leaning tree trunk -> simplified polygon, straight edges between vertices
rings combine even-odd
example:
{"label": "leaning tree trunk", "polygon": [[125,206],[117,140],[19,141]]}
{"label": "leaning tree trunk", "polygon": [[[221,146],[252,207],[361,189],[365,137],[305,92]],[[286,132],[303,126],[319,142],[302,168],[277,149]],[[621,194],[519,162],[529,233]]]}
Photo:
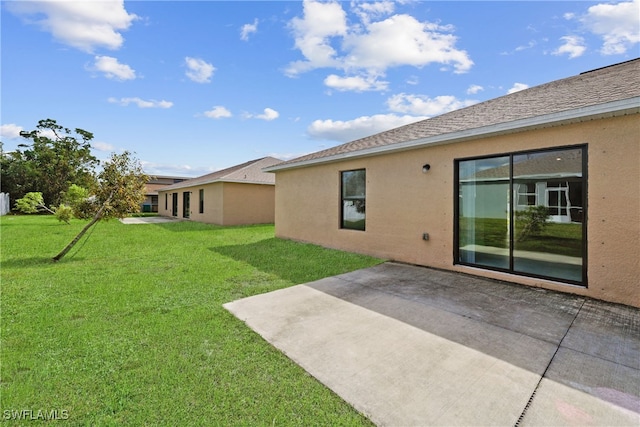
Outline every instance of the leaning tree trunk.
{"label": "leaning tree trunk", "polygon": [[77,243],[88,230],[99,221],[102,219],[103,212],[106,206],[111,200],[115,192],[114,190],[109,197],[96,213],[92,219],[78,234],[60,253],[53,257],[53,261],[56,262],[63,258]]}

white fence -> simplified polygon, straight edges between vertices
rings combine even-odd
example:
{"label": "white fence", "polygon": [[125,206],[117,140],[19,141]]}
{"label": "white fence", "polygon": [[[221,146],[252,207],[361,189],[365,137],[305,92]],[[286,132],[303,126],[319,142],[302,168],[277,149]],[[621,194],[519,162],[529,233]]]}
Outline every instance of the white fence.
{"label": "white fence", "polygon": [[0,193],[0,216],[2,215],[6,215],[10,210],[10,197],[8,193]]}

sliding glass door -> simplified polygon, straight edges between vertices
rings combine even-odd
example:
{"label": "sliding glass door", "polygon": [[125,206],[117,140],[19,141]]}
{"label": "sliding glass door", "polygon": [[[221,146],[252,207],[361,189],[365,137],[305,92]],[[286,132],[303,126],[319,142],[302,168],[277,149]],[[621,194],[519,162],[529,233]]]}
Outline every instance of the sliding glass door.
{"label": "sliding glass door", "polygon": [[568,148],[518,153],[499,156],[460,160],[456,161],[456,225],[455,259],[457,263],[564,281],[569,283],[586,285],[586,225],[584,220],[586,212],[586,147]]}

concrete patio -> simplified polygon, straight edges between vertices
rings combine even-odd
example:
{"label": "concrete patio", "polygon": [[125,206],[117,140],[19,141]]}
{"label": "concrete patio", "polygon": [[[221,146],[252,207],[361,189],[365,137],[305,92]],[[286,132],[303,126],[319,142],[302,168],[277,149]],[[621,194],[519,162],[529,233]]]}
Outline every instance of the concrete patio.
{"label": "concrete patio", "polygon": [[224,304],[228,310],[376,424],[392,426],[467,425],[531,426],[567,425],[640,426],[640,310],[581,297],[474,277],[466,275],[395,263],[385,263],[374,267]]}

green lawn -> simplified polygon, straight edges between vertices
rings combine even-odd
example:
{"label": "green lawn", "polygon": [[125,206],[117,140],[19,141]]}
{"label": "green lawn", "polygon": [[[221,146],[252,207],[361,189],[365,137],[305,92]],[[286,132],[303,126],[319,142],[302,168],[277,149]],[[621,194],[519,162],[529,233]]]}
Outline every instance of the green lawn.
{"label": "green lawn", "polygon": [[[515,247],[519,250],[548,253],[578,257],[582,257],[582,225],[575,223],[553,223],[549,222],[540,234],[530,236],[521,241],[516,242]],[[468,218],[460,218],[460,224],[461,230],[460,234],[461,238],[460,247],[470,244],[474,244],[502,248],[508,248],[507,229],[507,223],[506,219],[478,218],[474,219],[475,223],[475,241],[469,239],[469,234],[465,230],[470,226]],[[516,236],[520,231],[516,226]]]}
{"label": "green lawn", "polygon": [[378,259],[273,238],[274,226],[229,227],[225,228],[190,222],[149,225],[124,225],[116,221],[103,222],[58,264],[49,261],[85,224],[79,220],[66,225],[49,216],[7,216],[0,218],[1,254],[1,348],[0,417],[6,420],[14,410],[29,418],[53,411],[75,425],[224,425],[370,425],[369,421],[221,307],[224,302],[378,264]]}

